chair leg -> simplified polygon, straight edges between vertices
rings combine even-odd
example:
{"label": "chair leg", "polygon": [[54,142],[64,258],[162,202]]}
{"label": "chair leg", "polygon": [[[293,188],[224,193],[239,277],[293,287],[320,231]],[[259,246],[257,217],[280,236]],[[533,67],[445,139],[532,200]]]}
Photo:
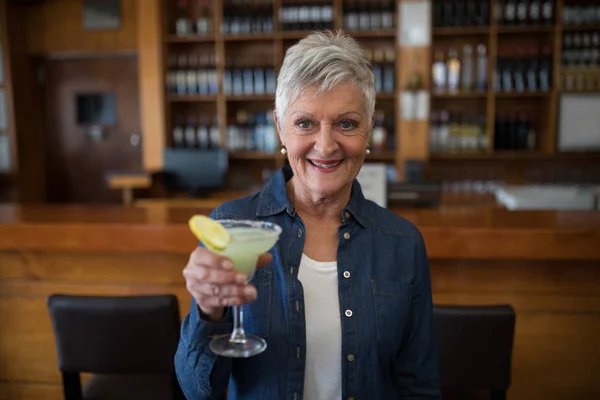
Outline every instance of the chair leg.
{"label": "chair leg", "polygon": [[63,372],[62,375],[63,380],[63,384],[64,400],[83,400],[82,390],[80,377],[79,373],[71,373]]}
{"label": "chair leg", "polygon": [[506,400],[506,391],[502,390],[491,390],[491,400]]}

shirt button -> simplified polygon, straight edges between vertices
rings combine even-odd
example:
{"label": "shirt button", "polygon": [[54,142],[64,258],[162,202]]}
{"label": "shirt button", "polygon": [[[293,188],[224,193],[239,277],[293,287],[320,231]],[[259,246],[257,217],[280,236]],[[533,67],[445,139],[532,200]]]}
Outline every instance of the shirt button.
{"label": "shirt button", "polygon": [[355,400],[355,398],[353,397],[349,397],[348,400]]}
{"label": "shirt button", "polygon": [[294,266],[290,267],[290,274],[293,275],[294,273],[294,267],[292,267]]}
{"label": "shirt button", "polygon": [[345,240],[346,238],[346,240],[350,239],[350,234],[347,232],[345,232],[343,236]]}
{"label": "shirt button", "polygon": [[300,301],[296,300],[295,305],[297,311],[299,312],[300,307],[299,302]]}
{"label": "shirt button", "polygon": [[302,236],[302,230],[300,229],[298,229],[298,238],[301,238]]}
{"label": "shirt button", "polygon": [[346,211],[344,214],[345,217],[348,218],[350,217],[350,213]]}
{"label": "shirt button", "polygon": [[351,275],[349,271],[344,271],[343,274],[344,278],[349,278]]}
{"label": "shirt button", "polygon": [[353,354],[348,354],[347,356],[347,360],[351,362],[354,361],[355,358]]}
{"label": "shirt button", "polygon": [[345,312],[345,316],[350,317],[354,314],[353,313],[351,310],[346,310]]}

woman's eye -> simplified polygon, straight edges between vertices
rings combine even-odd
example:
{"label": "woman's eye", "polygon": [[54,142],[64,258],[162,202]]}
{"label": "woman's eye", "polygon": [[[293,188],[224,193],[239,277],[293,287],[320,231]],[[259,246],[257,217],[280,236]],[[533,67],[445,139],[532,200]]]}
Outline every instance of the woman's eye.
{"label": "woman's eye", "polygon": [[311,125],[310,121],[304,120],[297,122],[297,126],[301,128],[302,129],[306,129],[310,128]]}
{"label": "woman's eye", "polygon": [[356,124],[352,121],[346,120],[344,120],[340,122],[340,127],[344,130],[349,130],[355,128]]}

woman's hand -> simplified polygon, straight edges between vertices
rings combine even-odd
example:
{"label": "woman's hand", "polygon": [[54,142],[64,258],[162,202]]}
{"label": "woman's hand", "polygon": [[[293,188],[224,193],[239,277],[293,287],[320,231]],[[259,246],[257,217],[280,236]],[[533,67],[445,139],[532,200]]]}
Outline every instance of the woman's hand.
{"label": "woman's hand", "polygon": [[[225,306],[241,305],[253,301],[257,295],[256,288],[246,283],[246,275],[233,269],[233,264],[230,259],[217,255],[202,247],[198,247],[191,253],[188,263],[182,272],[186,282],[186,288],[195,300],[203,317],[214,322],[219,321],[223,316]],[[261,255],[258,261],[257,268],[264,267],[272,260],[272,255],[266,253]]]}

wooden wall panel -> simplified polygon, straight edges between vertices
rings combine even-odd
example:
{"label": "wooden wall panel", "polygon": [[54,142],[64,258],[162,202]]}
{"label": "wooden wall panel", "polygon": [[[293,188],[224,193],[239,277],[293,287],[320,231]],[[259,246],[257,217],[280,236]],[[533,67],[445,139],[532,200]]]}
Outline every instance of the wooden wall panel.
{"label": "wooden wall panel", "polygon": [[[600,289],[597,284],[600,277],[599,262],[489,261],[467,261],[431,260],[432,290],[435,304],[512,304],[518,314],[513,360],[513,382],[509,392],[508,400],[591,399],[600,395],[600,384],[596,379],[600,372]],[[60,376],[57,370],[54,339],[45,303],[47,295],[57,292],[76,294],[130,294],[173,293],[178,295],[182,317],[189,311],[190,300],[181,272],[188,256],[181,254],[139,254],[54,251],[0,251],[0,394],[0,400],[40,399],[51,400],[60,399]]]}
{"label": "wooden wall panel", "polygon": [[27,11],[27,50],[29,54],[70,53],[85,53],[135,51],[137,44],[137,17],[136,12],[137,0],[122,0],[122,24],[121,29],[113,31],[87,31],[83,29],[82,14],[82,0],[46,0],[39,3],[25,6]]}

